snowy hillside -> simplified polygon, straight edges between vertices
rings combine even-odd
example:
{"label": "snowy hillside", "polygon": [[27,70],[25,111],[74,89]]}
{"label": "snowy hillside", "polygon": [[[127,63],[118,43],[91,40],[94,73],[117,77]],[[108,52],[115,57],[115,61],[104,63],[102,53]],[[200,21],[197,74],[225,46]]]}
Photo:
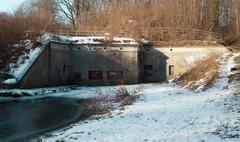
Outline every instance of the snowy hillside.
{"label": "snowy hillside", "polygon": [[8,79],[2,82],[5,84],[14,84],[18,83],[18,82],[23,76],[41,53],[45,48],[51,39],[51,37],[49,34],[45,34],[45,35],[38,39],[39,45],[40,46],[35,47],[33,46],[33,42],[32,44],[30,40],[29,43],[25,44],[24,47],[25,48],[31,51],[28,51],[30,52],[24,54],[19,57],[16,63],[11,63],[9,66],[10,69],[9,74],[14,77],[9,79]]}

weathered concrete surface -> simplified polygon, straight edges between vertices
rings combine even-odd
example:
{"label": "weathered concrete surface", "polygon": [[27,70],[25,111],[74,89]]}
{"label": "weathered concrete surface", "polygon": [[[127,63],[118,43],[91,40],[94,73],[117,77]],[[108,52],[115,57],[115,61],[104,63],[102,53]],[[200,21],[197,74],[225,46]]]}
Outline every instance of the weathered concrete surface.
{"label": "weathered concrete surface", "polygon": [[141,58],[142,63],[143,77],[143,82],[153,83],[154,82],[159,82],[166,81],[167,79],[167,68],[166,70],[167,65],[167,61],[169,58],[169,57],[165,55],[161,52],[160,52],[154,48],[145,48],[143,51]]}
{"label": "weathered concrete surface", "polygon": [[[202,59],[206,59],[207,56],[213,54],[218,54],[220,55],[225,53],[228,51],[227,48],[221,46],[217,47],[218,46],[214,47],[176,47],[172,48],[168,47],[164,48],[165,47],[156,47],[146,48],[144,49],[143,58],[143,66],[146,65],[152,65],[153,67],[153,71],[152,75],[146,76],[145,74],[144,78],[144,82],[154,82],[165,81],[169,79],[173,78],[182,73],[188,70],[195,61]],[[171,76],[170,69],[172,66],[173,68],[173,73]]]}
{"label": "weathered concrete surface", "polygon": [[49,54],[50,54],[48,49],[50,48],[50,45],[48,45],[41,54],[40,54],[38,58],[32,65],[23,77],[19,82],[20,87],[24,88],[41,87],[50,85],[48,83],[49,64]]}
{"label": "weathered concrete surface", "polygon": [[[75,45],[69,48],[65,47],[56,43],[52,43],[51,48],[51,79],[52,83],[57,83],[60,78],[66,82],[75,82],[75,84],[86,85],[104,85],[109,84],[109,80],[107,78],[107,71],[123,71],[123,80],[122,80],[124,84],[133,84],[138,83],[139,68],[138,67],[138,47],[106,47],[102,46],[82,45]],[[102,71],[103,75],[103,79],[89,79],[89,71]],[[75,80],[74,74],[78,73],[80,74],[79,80]],[[65,62],[65,67],[66,73],[61,75],[63,71],[63,65]]]}
{"label": "weathered concrete surface", "polygon": [[206,57],[212,54],[217,54],[221,55],[226,53],[229,50],[226,48],[221,46],[217,47],[217,46],[215,47],[201,48],[201,47],[183,48],[171,48],[169,49],[165,48],[158,50],[161,52],[168,57],[169,57],[169,60],[167,62],[167,68],[168,78],[173,78],[170,76],[169,75],[169,67],[170,65],[174,65],[175,69],[175,73],[173,77],[175,76],[183,73],[187,71],[192,65],[195,61],[203,59],[204,59],[208,58]]}
{"label": "weathered concrete surface", "polygon": [[[139,48],[137,47],[120,46],[112,47],[108,46],[92,45],[72,45],[52,42],[51,44],[42,54],[29,70],[23,78],[20,83],[22,87],[37,87],[54,86],[75,84],[82,85],[110,85],[115,83],[120,84],[134,84],[139,83],[140,70],[139,66],[138,57]],[[107,78],[107,72],[122,72],[123,78],[116,80],[116,82]],[[89,71],[101,71],[103,75],[102,79],[89,79]]]}
{"label": "weathered concrete surface", "polygon": [[[203,59],[212,54],[222,54],[228,51],[225,47],[185,47],[176,47],[172,48],[166,47],[144,47],[113,45],[115,46],[105,45],[85,45],[67,44],[55,42],[51,42],[50,44],[39,57],[25,75],[20,82],[20,86],[24,88],[69,85],[102,85],[125,84],[150,83],[166,81],[188,70],[193,62],[198,59]],[[97,71],[100,72],[100,78],[96,79],[92,79],[90,74]],[[120,73],[119,78],[109,78],[109,72]]]}

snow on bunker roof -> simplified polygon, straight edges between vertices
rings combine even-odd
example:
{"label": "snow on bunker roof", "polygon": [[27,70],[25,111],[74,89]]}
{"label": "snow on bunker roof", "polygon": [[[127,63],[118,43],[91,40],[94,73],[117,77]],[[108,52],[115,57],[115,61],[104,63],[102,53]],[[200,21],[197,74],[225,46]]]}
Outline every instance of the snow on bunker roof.
{"label": "snow on bunker roof", "polygon": [[100,45],[104,44],[117,45],[139,45],[138,42],[133,39],[129,38],[120,37],[116,37],[100,36],[96,36],[78,37],[61,36],[57,36],[53,35],[51,39],[51,41],[55,42],[59,42],[75,44],[83,44]]}
{"label": "snow on bunker roof", "polygon": [[[41,42],[41,45],[37,47],[33,48],[32,46],[27,46],[25,47],[30,49],[30,53],[20,56],[17,62],[18,63],[12,63],[8,66],[10,66],[10,70],[9,74],[13,76],[13,78],[10,78],[2,82],[5,84],[15,84],[19,82],[31,66],[36,60],[50,42],[57,42],[69,44],[73,44],[98,45],[104,45],[102,44],[111,45],[126,45],[135,46],[140,45],[135,40],[130,38],[114,37],[113,38],[106,36],[96,36],[80,37],[76,37],[62,36],[46,33],[41,37],[39,38],[39,42]],[[27,56],[29,58],[24,58]]]}

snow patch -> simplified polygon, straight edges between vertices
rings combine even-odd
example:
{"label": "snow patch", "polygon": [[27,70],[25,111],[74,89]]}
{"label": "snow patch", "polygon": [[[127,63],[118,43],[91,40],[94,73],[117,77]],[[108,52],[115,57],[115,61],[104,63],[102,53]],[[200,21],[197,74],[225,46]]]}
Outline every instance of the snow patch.
{"label": "snow patch", "polygon": [[8,85],[15,84],[17,83],[17,80],[14,78],[10,79],[8,79],[3,82],[5,84],[10,84]]}
{"label": "snow patch", "polygon": [[[29,54],[22,55],[17,62],[17,64],[16,68],[14,64],[11,64],[10,66],[11,70],[10,73],[12,75],[17,79],[15,80],[19,81],[23,76],[29,68],[35,61],[39,55],[40,53],[43,49],[38,47],[39,48],[31,49],[31,52],[30,50]],[[28,59],[25,58],[28,57]]]}
{"label": "snow patch", "polygon": [[104,42],[110,41],[115,45],[138,45],[138,44],[135,40],[130,38],[116,37],[110,38],[112,37],[106,36],[93,36],[81,37],[77,37],[61,36],[57,36],[53,35],[51,39],[53,41],[60,42],[64,42],[74,44],[91,44],[93,45],[104,44]]}
{"label": "snow patch", "polygon": [[191,56],[189,57],[185,60],[187,64],[188,63],[190,65],[198,61],[202,60],[206,60],[208,56],[209,55],[197,55],[195,56]]}

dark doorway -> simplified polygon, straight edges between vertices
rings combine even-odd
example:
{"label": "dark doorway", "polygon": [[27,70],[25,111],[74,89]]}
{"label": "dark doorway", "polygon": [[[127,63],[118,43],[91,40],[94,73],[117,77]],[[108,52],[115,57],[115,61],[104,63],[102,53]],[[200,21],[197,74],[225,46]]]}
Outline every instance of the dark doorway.
{"label": "dark doorway", "polygon": [[68,65],[64,63],[63,67],[63,71],[64,81],[65,83],[70,85],[74,83],[73,76],[73,70],[74,66],[72,65]]}
{"label": "dark doorway", "polygon": [[175,74],[175,69],[174,65],[170,65],[169,68],[169,76],[174,76]]}

